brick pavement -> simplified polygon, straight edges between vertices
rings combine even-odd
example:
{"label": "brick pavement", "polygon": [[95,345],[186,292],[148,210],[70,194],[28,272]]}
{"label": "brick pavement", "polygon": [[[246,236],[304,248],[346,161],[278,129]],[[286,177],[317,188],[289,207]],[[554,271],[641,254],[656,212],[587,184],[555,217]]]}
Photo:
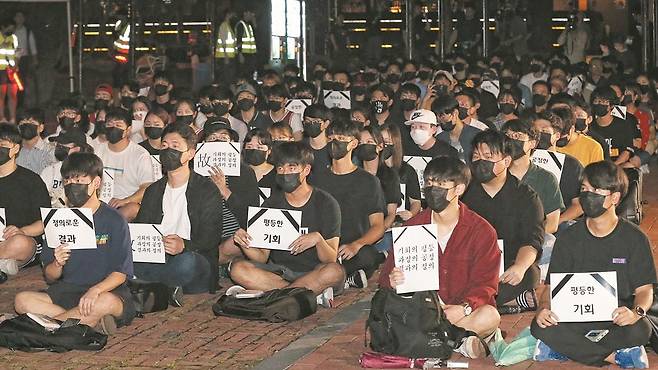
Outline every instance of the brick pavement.
{"label": "brick pavement", "polygon": [[[287,347],[292,343],[298,343],[315,329],[322,329],[330,334],[319,347],[293,364],[291,369],[343,369],[358,368],[358,357],[365,349],[363,339],[366,312],[359,313],[359,319],[334,332],[336,316],[354,303],[368,298],[375,288],[371,287],[363,291],[350,290],[337,299],[337,309],[320,309],[315,315],[300,321],[287,324],[273,324],[214,317],[210,307],[219,295],[207,295],[185,296],[185,307],[175,308],[136,319],[130,327],[119,329],[116,335],[109,339],[106,348],[98,352],[74,351],[62,354],[14,352],[0,348],[0,369],[114,369],[118,368],[141,369],[232,369],[252,367]],[[658,243],[658,189],[658,166],[653,165],[652,174],[645,177],[645,218],[641,226],[650,238],[656,255],[655,247]],[[0,312],[11,312],[13,299],[17,291],[28,289],[41,289],[46,287],[38,268],[29,268],[0,287]],[[504,317],[501,326],[510,339],[530,323],[531,314]],[[510,369],[576,369],[583,368],[572,363],[535,364],[531,362],[524,362]],[[469,361],[471,369],[489,369],[493,367],[491,360]],[[658,364],[658,356],[652,353],[649,358],[654,367]],[[222,280],[222,286],[229,286],[230,282]]]}

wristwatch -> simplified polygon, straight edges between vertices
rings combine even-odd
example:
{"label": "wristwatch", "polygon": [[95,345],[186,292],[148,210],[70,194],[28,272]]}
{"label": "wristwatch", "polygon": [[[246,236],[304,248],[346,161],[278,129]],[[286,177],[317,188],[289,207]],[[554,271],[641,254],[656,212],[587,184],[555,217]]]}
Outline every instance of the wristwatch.
{"label": "wristwatch", "polygon": [[469,303],[465,302],[461,304],[464,310],[464,315],[467,316],[471,315],[471,314],[473,310]]}
{"label": "wristwatch", "polygon": [[639,305],[635,307],[634,312],[639,316],[643,318],[644,317],[646,317],[646,313],[644,309],[640,306]]}

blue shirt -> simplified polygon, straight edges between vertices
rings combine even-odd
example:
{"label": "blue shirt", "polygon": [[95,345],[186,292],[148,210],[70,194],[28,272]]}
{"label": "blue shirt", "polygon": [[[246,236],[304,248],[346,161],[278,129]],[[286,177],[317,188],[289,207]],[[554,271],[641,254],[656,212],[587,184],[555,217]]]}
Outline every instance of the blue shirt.
{"label": "blue shirt", "polygon": [[450,136],[450,132],[446,131],[443,131],[436,136],[438,140],[442,141],[449,144],[457,149],[459,153],[459,158],[466,163],[471,163],[472,148],[472,144],[473,138],[482,130],[469,125],[465,124],[460,134],[459,141],[461,148],[457,148],[454,143],[452,143]]}
{"label": "blue shirt", "polygon": [[[92,286],[104,280],[113,272],[125,273],[129,278],[133,276],[133,269],[131,241],[128,225],[118,212],[104,203],[102,203],[93,216],[97,248],[93,249],[72,250],[68,261],[64,266],[60,281],[82,286]],[[44,247],[41,257],[45,267],[54,260],[54,248]]]}

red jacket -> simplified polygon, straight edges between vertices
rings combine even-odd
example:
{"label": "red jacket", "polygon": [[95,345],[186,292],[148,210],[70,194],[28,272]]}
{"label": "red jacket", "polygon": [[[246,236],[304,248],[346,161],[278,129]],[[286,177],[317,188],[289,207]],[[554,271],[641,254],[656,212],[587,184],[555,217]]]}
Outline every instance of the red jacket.
{"label": "red jacket", "polygon": [[[446,247],[443,253],[439,247],[439,256],[440,286],[439,295],[445,304],[456,305],[466,302],[474,309],[487,304],[495,306],[495,297],[498,287],[501,254],[497,244],[497,234],[493,227],[483,218],[460,202],[460,216]],[[389,274],[395,265],[394,253],[390,251],[380,275],[379,282],[381,287],[390,287]],[[406,222],[404,226],[430,224],[432,211],[428,208]]]}

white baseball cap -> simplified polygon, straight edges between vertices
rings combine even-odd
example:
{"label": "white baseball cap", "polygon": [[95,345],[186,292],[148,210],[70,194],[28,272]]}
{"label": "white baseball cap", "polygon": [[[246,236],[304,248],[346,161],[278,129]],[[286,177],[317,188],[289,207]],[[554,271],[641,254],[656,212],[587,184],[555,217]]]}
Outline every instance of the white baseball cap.
{"label": "white baseball cap", "polygon": [[409,120],[404,123],[407,125],[411,125],[414,123],[422,123],[434,125],[438,126],[438,122],[435,113],[429,110],[424,109],[420,109],[412,112]]}

